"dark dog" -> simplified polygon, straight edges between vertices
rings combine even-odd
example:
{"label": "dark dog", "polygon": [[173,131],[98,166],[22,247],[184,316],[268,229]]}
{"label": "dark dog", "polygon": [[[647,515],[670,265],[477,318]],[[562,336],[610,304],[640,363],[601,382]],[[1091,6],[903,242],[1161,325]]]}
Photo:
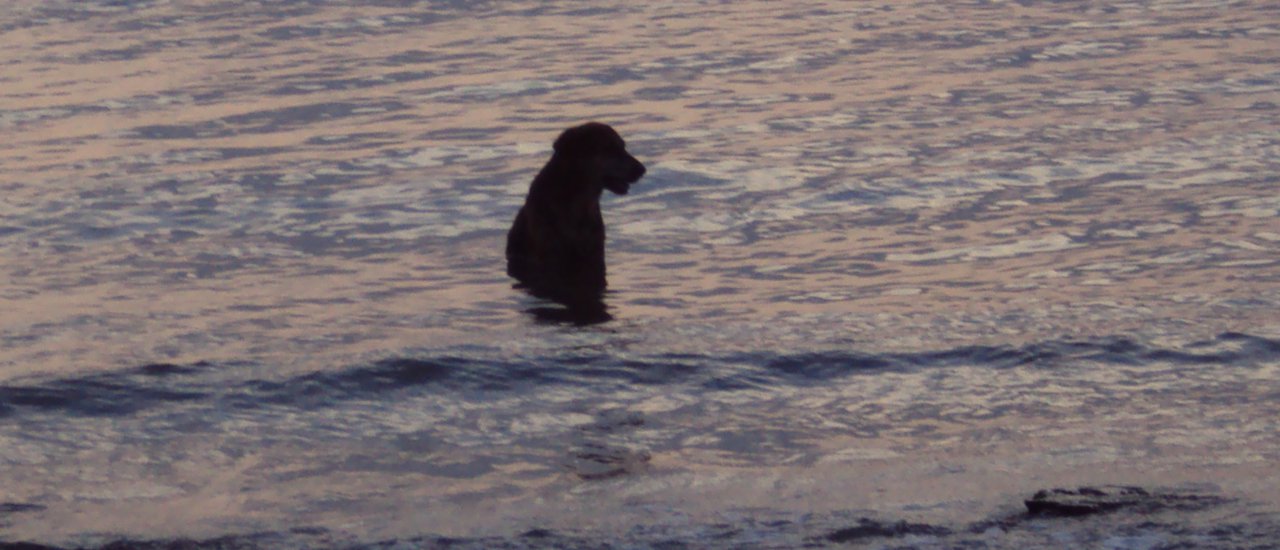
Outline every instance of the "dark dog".
{"label": "dark dog", "polygon": [[599,203],[603,190],[607,189],[619,195],[626,195],[631,185],[645,174],[645,167],[626,151],[623,139],[609,125],[593,122],[566,129],[554,143],[552,157],[533,180],[524,205],[519,211],[509,232],[506,249],[507,272],[537,296],[552,299],[573,308],[589,307],[596,303],[603,311],[601,298],[607,285],[605,259],[605,229]]}

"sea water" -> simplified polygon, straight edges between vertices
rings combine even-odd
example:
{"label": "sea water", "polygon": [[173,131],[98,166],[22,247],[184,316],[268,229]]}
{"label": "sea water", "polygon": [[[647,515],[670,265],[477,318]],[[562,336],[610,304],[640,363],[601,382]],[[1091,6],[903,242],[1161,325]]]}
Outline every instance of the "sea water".
{"label": "sea water", "polygon": [[[201,545],[236,548],[615,547],[1274,547],[1280,534],[1280,205],[1280,11],[1266,1],[687,2],[32,0],[0,6],[0,541],[83,547]],[[582,326],[548,321],[504,273],[504,234],[559,130],[591,119],[613,124],[650,171],[626,197],[604,196],[612,322]],[[1040,489],[1128,484],[1177,499],[1075,519],[1031,517],[1022,503]]]}

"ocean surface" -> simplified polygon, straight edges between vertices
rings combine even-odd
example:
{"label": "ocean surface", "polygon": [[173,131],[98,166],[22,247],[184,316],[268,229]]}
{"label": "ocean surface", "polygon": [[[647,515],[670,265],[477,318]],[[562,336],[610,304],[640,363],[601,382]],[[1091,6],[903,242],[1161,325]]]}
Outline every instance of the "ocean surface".
{"label": "ocean surface", "polygon": [[[1280,4],[1260,0],[821,2],[13,0],[0,8],[0,541],[72,548],[796,548],[1277,548],[1280,531]],[[504,234],[558,132],[591,119],[613,124],[650,171],[625,197],[605,195],[611,321],[587,326],[548,321],[504,273]],[[1067,518],[1032,515],[1023,503],[1043,488],[1136,485],[1159,498],[1106,513]]]}

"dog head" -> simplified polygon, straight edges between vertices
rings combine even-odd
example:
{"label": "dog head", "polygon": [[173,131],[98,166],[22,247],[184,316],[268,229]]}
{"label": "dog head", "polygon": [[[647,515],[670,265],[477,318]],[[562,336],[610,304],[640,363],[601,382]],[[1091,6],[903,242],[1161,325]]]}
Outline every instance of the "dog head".
{"label": "dog head", "polygon": [[581,166],[586,177],[594,184],[620,195],[628,194],[630,185],[640,179],[646,172],[645,167],[625,150],[625,143],[616,131],[605,123],[591,122],[567,129],[558,137],[554,144],[555,155],[568,159]]}

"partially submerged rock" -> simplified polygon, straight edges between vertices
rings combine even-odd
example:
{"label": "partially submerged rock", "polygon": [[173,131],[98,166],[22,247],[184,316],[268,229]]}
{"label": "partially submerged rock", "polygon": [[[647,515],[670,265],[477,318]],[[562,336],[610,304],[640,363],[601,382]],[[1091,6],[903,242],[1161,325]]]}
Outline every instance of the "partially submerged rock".
{"label": "partially submerged rock", "polygon": [[1030,516],[1065,517],[1083,516],[1110,512],[1122,509],[1130,509],[1147,512],[1170,508],[1177,509],[1196,509],[1222,502],[1223,498],[1206,495],[1152,492],[1137,486],[1108,486],[1080,487],[1076,489],[1065,489],[1057,488],[1038,491],[1028,500],[1024,501]]}
{"label": "partially submerged rock", "polygon": [[1150,498],[1150,494],[1140,487],[1124,486],[1105,486],[1101,487],[1082,487],[1073,490],[1056,488],[1037,491],[1031,499],[1024,501],[1030,515],[1058,516],[1081,516],[1106,512],[1124,507],[1137,505]]}

